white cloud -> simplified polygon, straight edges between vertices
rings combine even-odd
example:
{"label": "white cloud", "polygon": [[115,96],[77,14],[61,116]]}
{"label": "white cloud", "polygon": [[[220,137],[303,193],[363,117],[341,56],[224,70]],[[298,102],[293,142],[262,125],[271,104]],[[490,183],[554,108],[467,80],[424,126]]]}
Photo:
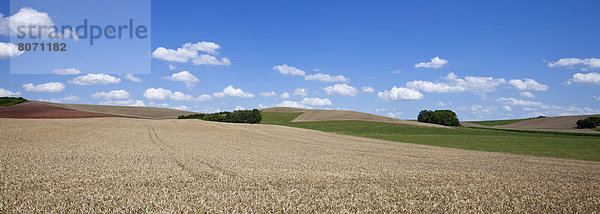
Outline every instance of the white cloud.
{"label": "white cloud", "polygon": [[404,114],[401,112],[389,112],[385,115],[392,118],[399,118]]}
{"label": "white cloud", "polygon": [[512,108],[509,106],[505,106],[507,105],[501,107],[506,111],[512,111]]}
{"label": "white cloud", "polygon": [[386,100],[418,100],[423,98],[423,96],[419,91],[412,89],[394,86],[390,91],[386,90],[382,92],[378,92],[377,95],[380,98]]}
{"label": "white cloud", "polygon": [[439,101],[435,104],[439,106],[443,106],[447,105],[447,104],[441,101]]}
{"label": "white cloud", "polygon": [[68,83],[73,84],[85,86],[96,85],[98,85],[117,84],[121,82],[121,79],[107,74],[101,73],[95,74],[91,73],[89,74],[80,76],[73,78],[74,79],[68,81]]}
{"label": "white cloud", "polygon": [[286,99],[290,98],[290,96],[288,92],[285,92],[281,94],[280,97],[282,99]]}
{"label": "white cloud", "polygon": [[63,83],[57,82],[50,82],[46,83],[35,85],[32,83],[30,83],[22,85],[22,87],[25,91],[36,92],[45,92],[56,93],[61,92],[65,89],[65,85]]}
{"label": "white cloud", "polygon": [[508,105],[523,106],[542,106],[544,105],[540,102],[533,101],[529,101],[513,98],[505,98],[504,97],[496,99],[496,101],[508,104]]}
{"label": "white cloud", "polygon": [[75,68],[68,68],[64,69],[55,69],[52,71],[54,74],[61,75],[76,75],[81,73],[80,70],[79,70]]}
{"label": "white cloud", "polygon": [[398,74],[402,73],[402,70],[395,70],[391,72],[394,74]]}
{"label": "white cloud", "polygon": [[123,77],[128,80],[132,81],[133,82],[142,82],[142,79],[141,79],[137,77],[132,74],[125,74]]}
{"label": "white cloud", "polygon": [[0,42],[0,59],[6,59],[22,55],[25,52],[19,50],[17,45],[10,43],[8,43]]}
{"label": "white cloud", "polygon": [[367,86],[363,86],[365,87],[362,87],[362,91],[368,93],[373,93],[376,91],[371,87]]}
{"label": "white cloud", "polygon": [[[599,101],[600,101],[600,96],[593,96],[594,98],[595,99]],[[0,89],[0,91],[1,91],[1,90]]]}
{"label": "white cloud", "polygon": [[268,97],[277,96],[277,93],[273,91],[269,92],[262,92],[258,94],[263,97]]}
{"label": "white cloud", "polygon": [[72,95],[71,95],[60,98],[56,99],[57,98],[47,99],[39,99],[39,101],[49,102],[58,103],[70,103],[77,102],[80,98],[80,97]]}
{"label": "white cloud", "polygon": [[442,59],[436,56],[429,61],[431,62],[421,62],[417,64],[414,65],[415,68],[436,68],[436,69],[440,68],[444,65],[448,63],[448,60]]}
{"label": "white cloud", "polygon": [[273,70],[280,72],[281,74],[292,75],[305,76],[305,71],[299,69],[292,66],[288,66],[287,64],[282,64],[284,65],[278,65],[273,67]]}
{"label": "white cloud", "polygon": [[5,17],[0,13],[0,35],[6,35],[17,36],[19,32],[18,28],[21,26],[28,26],[32,25],[37,27],[33,29],[32,35],[27,34],[27,38],[40,37],[43,39],[48,39],[50,34],[51,37],[56,36],[67,38],[71,36],[77,41],[78,37],[74,31],[72,36],[71,33],[71,29],[65,29],[64,33],[59,33],[51,26],[56,26],[48,14],[44,12],[40,12],[34,9],[27,7],[23,7],[16,13],[11,16]]}
{"label": "white cloud", "polygon": [[180,105],[182,106],[170,106],[171,108],[179,110],[185,110],[183,111],[187,110],[191,110],[191,107],[184,105]]}
{"label": "white cloud", "polygon": [[175,70],[177,67],[171,64],[170,63],[168,67],[169,69],[170,70]]}
{"label": "white cloud", "polygon": [[311,107],[305,105],[297,102],[295,101],[291,101],[287,100],[285,101],[280,102],[282,103],[275,105],[278,107],[283,107],[300,108],[311,109]]}
{"label": "white cloud", "polygon": [[9,90],[3,89],[5,88],[0,88],[0,97],[5,97],[20,96],[21,94],[21,92],[14,92]]}
{"label": "white cloud", "polygon": [[524,97],[530,98],[534,98],[536,96],[532,93],[527,91],[523,92],[521,92],[520,95]]}
{"label": "white cloud", "polygon": [[222,92],[217,92],[212,95],[215,97],[236,97],[247,98],[251,98],[255,96],[254,94],[244,92],[242,89],[237,89],[232,86],[232,85],[228,85]]}
{"label": "white cloud", "polygon": [[235,111],[240,110],[245,110],[245,108],[241,106],[236,106],[234,109]]}
{"label": "white cloud", "polygon": [[182,93],[183,92],[175,91],[177,92],[173,92],[170,97],[171,100],[180,101],[190,101],[194,99],[195,98],[191,95]]}
{"label": "white cloud", "polygon": [[308,90],[304,88],[297,88],[293,93],[294,96],[307,96],[308,94]]}
{"label": "white cloud", "polygon": [[[202,41],[194,44],[190,43],[185,44],[175,50],[162,47],[158,47],[152,54],[153,57],[166,61],[175,62],[185,63],[191,61],[195,65],[223,65],[227,66],[231,64],[230,59],[223,57],[220,59],[213,55],[217,54],[217,50],[221,48],[218,44],[211,42],[206,42]],[[204,52],[208,54],[201,54],[198,52]]]}
{"label": "white cloud", "polygon": [[189,90],[193,88],[198,81],[199,83],[199,79],[195,76],[187,71],[183,71],[181,72],[172,74],[171,76],[167,76],[163,78],[172,81],[176,81],[183,82],[186,84],[186,88]]}
{"label": "white cloud", "polygon": [[485,77],[467,76],[463,79],[459,78],[453,73],[450,73],[444,78],[445,82],[438,83],[434,83],[429,81],[422,81],[418,80],[409,82],[407,82],[406,86],[411,89],[420,90],[427,92],[436,93],[445,93],[460,92],[469,91],[478,94],[482,94],[486,92],[490,92],[495,91],[498,86],[507,82],[502,78]]}
{"label": "white cloud", "polygon": [[324,82],[347,82],[350,80],[342,75],[332,76],[328,74],[319,73],[317,74],[309,75],[305,77],[305,80],[312,80]]}
{"label": "white cloud", "polygon": [[150,100],[161,100],[168,99],[172,94],[172,92],[170,90],[161,88],[150,88],[146,90],[143,95],[144,97]]}
{"label": "white cloud", "polygon": [[203,94],[199,96],[195,99],[198,101],[202,101],[201,102],[212,100],[212,96],[211,96],[207,94]]}
{"label": "white cloud", "polygon": [[336,85],[326,87],[324,89],[328,95],[336,94],[346,96],[356,96],[359,92],[357,89],[353,87],[346,84],[334,84]]}
{"label": "white cloud", "polygon": [[405,83],[408,88],[425,91],[426,92],[440,93],[461,92],[465,91],[467,89],[462,85],[449,85],[446,83],[434,83],[429,81],[425,81],[415,80],[416,81],[412,81]]}
{"label": "white cloud", "polygon": [[323,98],[304,98],[301,103],[305,105],[314,106],[332,105],[332,103],[329,99]]}
{"label": "white cloud", "polygon": [[522,80],[516,79],[511,79],[509,82],[509,84],[516,88],[520,90],[529,90],[540,91],[544,91],[548,90],[549,87],[536,81],[535,80],[526,78],[527,79]]}
{"label": "white cloud", "polygon": [[100,102],[99,104],[104,105],[110,105],[127,106],[145,106],[145,105],[144,101],[140,100],[135,100],[130,99],[126,100],[108,100]]}
{"label": "white cloud", "polygon": [[600,68],[600,59],[598,58],[588,58],[584,59],[576,58],[562,58],[557,61],[548,63],[547,66],[551,68],[558,67],[566,67],[570,68],[575,67],[581,67],[581,70],[585,71]]}
{"label": "white cloud", "polygon": [[105,92],[103,91],[92,94],[92,97],[95,99],[114,100],[120,100],[127,99],[131,96],[130,95],[127,91],[123,90],[113,90],[109,92]]}
{"label": "white cloud", "polygon": [[582,84],[600,84],[600,73],[592,72],[590,73],[585,74],[579,73],[577,73],[572,76],[574,77],[565,83],[569,84],[575,83]]}

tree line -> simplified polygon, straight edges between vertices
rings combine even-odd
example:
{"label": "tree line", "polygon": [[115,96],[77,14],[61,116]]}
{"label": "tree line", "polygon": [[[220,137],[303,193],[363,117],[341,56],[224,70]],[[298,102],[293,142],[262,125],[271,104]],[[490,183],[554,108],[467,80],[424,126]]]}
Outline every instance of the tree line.
{"label": "tree line", "polygon": [[200,119],[208,121],[226,122],[233,123],[249,123],[251,124],[260,123],[262,119],[262,115],[260,111],[256,109],[251,110],[238,110],[231,112],[225,111],[216,113],[206,114],[201,113],[189,115],[182,115],[177,118],[179,119]]}

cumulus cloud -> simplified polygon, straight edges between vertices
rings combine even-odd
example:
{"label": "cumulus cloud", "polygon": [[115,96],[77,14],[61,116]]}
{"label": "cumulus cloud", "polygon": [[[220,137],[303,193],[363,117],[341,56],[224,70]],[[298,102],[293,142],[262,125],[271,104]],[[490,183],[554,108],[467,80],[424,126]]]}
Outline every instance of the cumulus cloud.
{"label": "cumulus cloud", "polygon": [[103,91],[92,94],[92,97],[95,99],[114,100],[120,100],[127,99],[131,96],[130,95],[126,90],[113,90],[109,92],[105,92]]}
{"label": "cumulus cloud", "polygon": [[275,106],[279,107],[283,107],[300,108],[311,109],[311,107],[305,105],[297,102],[296,101],[292,101],[286,100],[287,101],[283,101]]}
{"label": "cumulus cloud", "polygon": [[569,85],[574,83],[583,84],[600,84],[600,73],[593,72],[585,74],[579,73],[574,74],[572,78],[565,83],[568,84],[570,84]]}
{"label": "cumulus cloud", "polygon": [[56,99],[57,98],[47,99],[39,99],[39,101],[49,102],[60,103],[70,103],[77,102],[80,98],[80,97],[72,95],[71,95],[60,98]]}
{"label": "cumulus cloud", "polygon": [[21,94],[21,92],[14,92],[9,90],[3,89],[5,88],[0,88],[0,97],[7,97],[20,96]]}
{"label": "cumulus cloud", "polygon": [[579,68],[584,71],[600,68],[600,59],[598,58],[587,58],[583,59],[577,58],[562,58],[557,61],[548,63],[547,66],[551,68],[560,67],[575,68]]}
{"label": "cumulus cloud", "polygon": [[56,93],[61,92],[65,89],[65,85],[63,83],[57,82],[50,82],[46,83],[35,85],[32,83],[30,83],[22,85],[22,87],[25,91],[36,92],[43,92]]}
{"label": "cumulus cloud", "polygon": [[412,89],[419,90],[432,93],[443,93],[462,92],[467,91],[478,94],[482,94],[486,92],[491,92],[495,91],[497,87],[507,82],[502,78],[485,77],[471,76],[467,76],[463,79],[459,78],[453,73],[449,73],[444,79],[444,82],[437,82],[423,81],[419,80],[407,82],[406,87]]}
{"label": "cumulus cloud", "polygon": [[284,64],[282,65],[278,65],[273,67],[273,70],[277,71],[282,74],[291,75],[305,76],[305,71],[299,69],[292,66],[286,65],[288,64]]}
{"label": "cumulus cloud", "polygon": [[324,82],[347,82],[350,80],[342,75],[332,76],[328,74],[319,73],[317,74],[309,75],[305,77],[305,80],[312,80]]}
{"label": "cumulus cloud", "polygon": [[448,60],[442,59],[436,56],[429,61],[431,62],[421,62],[417,64],[414,65],[415,68],[436,68],[436,69],[440,68],[444,65],[448,63]]}
{"label": "cumulus cloud", "polygon": [[55,69],[52,71],[54,74],[61,75],[76,75],[81,73],[80,70],[79,70],[75,68],[68,68],[64,69]]}
{"label": "cumulus cloud", "polygon": [[509,82],[509,84],[516,88],[520,90],[529,90],[540,91],[544,91],[548,90],[549,87],[536,81],[535,80],[526,78],[527,79],[522,80],[516,79],[511,79]]}
{"label": "cumulus cloud", "polygon": [[121,82],[121,79],[107,74],[102,73],[98,73],[96,74],[90,73],[90,74],[79,76],[72,79],[67,82],[71,84],[86,86],[94,85],[98,85],[117,84]]}
{"label": "cumulus cloud", "polygon": [[228,85],[222,92],[217,92],[212,95],[215,97],[220,97],[218,98],[225,97],[236,97],[247,98],[251,98],[255,96],[254,94],[244,92],[242,89],[237,89],[232,86],[233,85]]}
{"label": "cumulus cloud", "polygon": [[386,100],[418,100],[423,98],[423,94],[416,90],[402,87],[398,87],[394,86],[390,91],[386,90],[382,92],[378,92],[377,95],[380,98]]}
{"label": "cumulus cloud", "polygon": [[175,81],[184,82],[188,90],[192,89],[199,80],[197,77],[187,71],[183,71],[181,72],[172,74],[171,76],[167,76],[163,78],[171,81]]}
{"label": "cumulus cloud", "polygon": [[170,70],[175,70],[177,67],[171,64],[170,63],[168,67],[169,69]]}
{"label": "cumulus cloud", "polygon": [[23,7],[16,13],[11,16],[5,17],[0,13],[0,35],[4,35],[17,36],[19,31],[18,28],[21,26],[37,26],[34,30],[32,35],[27,35],[28,38],[54,39],[55,38],[73,38],[74,40],[78,40],[78,36],[76,32],[71,29],[64,29],[64,32],[57,32],[55,28],[51,27],[56,25],[55,24],[47,13],[43,12],[27,7]]}
{"label": "cumulus cloud", "polygon": [[294,96],[307,96],[308,94],[308,90],[304,88],[297,88],[293,93]]}
{"label": "cumulus cloud", "polygon": [[172,91],[168,90],[169,89],[157,88],[150,88],[146,90],[143,95],[144,97],[150,100],[162,100],[167,99],[172,95]]}
{"label": "cumulus cloud", "polygon": [[355,88],[346,84],[335,84],[335,85],[324,88],[325,92],[329,95],[338,94],[336,95],[351,96],[355,96],[360,92]]}
{"label": "cumulus cloud", "polygon": [[201,102],[212,100],[212,96],[207,94],[203,94],[199,96],[195,99],[198,101],[202,101]]}
{"label": "cumulus cloud", "polygon": [[99,104],[104,105],[110,105],[127,106],[146,106],[144,102],[145,101],[139,100],[127,99],[129,100],[106,100],[99,103]]}
{"label": "cumulus cloud", "polygon": [[[160,88],[149,88],[144,92],[143,96],[148,99],[151,100],[163,100],[168,99],[178,101],[190,101],[194,100],[194,96],[177,91],[173,92],[171,90]],[[200,96],[203,98],[196,98],[199,99],[206,99],[202,101],[204,101],[210,98]]]}
{"label": "cumulus cloud", "polygon": [[273,91],[269,92],[262,92],[258,94],[263,97],[268,97],[277,96],[277,93]]}
{"label": "cumulus cloud", "polygon": [[504,106],[501,107],[506,111],[512,111],[512,108],[509,106],[504,105]]}
{"label": "cumulus cloud", "polygon": [[[191,61],[194,65],[223,65],[227,66],[231,64],[230,59],[223,57],[220,59],[216,58],[217,51],[221,47],[217,44],[212,42],[208,42],[202,41],[204,42],[193,43],[195,44],[189,43],[183,44],[182,47],[176,49],[168,49],[163,47],[159,47],[152,53],[152,57],[166,61],[184,63]],[[203,52],[202,54],[198,52]]]}
{"label": "cumulus cloud", "polygon": [[6,59],[16,57],[21,55],[25,52],[18,50],[18,46],[14,44],[10,43],[8,43],[0,42],[0,59]]}
{"label": "cumulus cloud", "polygon": [[332,105],[332,103],[329,99],[323,98],[304,98],[301,103],[305,105],[313,106],[317,106]]}
{"label": "cumulus cloud", "polygon": [[286,99],[290,98],[290,96],[288,92],[285,92],[281,94],[280,97],[282,99]]}
{"label": "cumulus cloud", "polygon": [[362,91],[368,93],[373,93],[376,91],[371,87],[367,86],[363,86],[365,87],[362,87]]}
{"label": "cumulus cloud", "polygon": [[524,97],[530,98],[534,98],[536,96],[532,93],[527,91],[523,92],[521,92],[520,95]]}
{"label": "cumulus cloud", "polygon": [[505,98],[504,97],[496,99],[496,101],[510,105],[517,106],[543,106],[543,103],[534,101],[529,101],[513,98]]}
{"label": "cumulus cloud", "polygon": [[124,77],[124,78],[133,82],[142,82],[142,79],[141,79],[137,77],[132,74],[126,74],[122,76]]}

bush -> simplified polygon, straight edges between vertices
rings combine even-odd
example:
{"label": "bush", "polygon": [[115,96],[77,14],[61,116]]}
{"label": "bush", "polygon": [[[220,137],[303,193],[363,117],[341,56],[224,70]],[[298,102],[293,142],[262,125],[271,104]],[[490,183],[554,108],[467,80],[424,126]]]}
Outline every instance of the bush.
{"label": "bush", "polygon": [[428,110],[424,110],[419,113],[418,118],[417,118],[419,122],[430,123],[438,124],[442,125],[451,126],[459,126],[460,124],[458,119],[456,113],[450,110],[438,110],[432,111]]}
{"label": "bush", "polygon": [[19,104],[25,102],[29,101],[21,97],[15,98],[17,97],[0,97],[0,106],[9,106]]}
{"label": "bush", "polygon": [[577,121],[576,124],[577,124],[577,128],[596,128],[599,124],[600,126],[600,117],[587,117],[589,118],[582,119]]}
{"label": "bush", "polygon": [[186,115],[188,116],[183,115],[178,117],[178,119],[200,119],[210,121],[224,122],[237,123],[252,123],[250,124],[259,123],[262,119],[262,114],[256,109],[251,110],[239,110],[232,112],[221,112],[209,114],[202,114]]}

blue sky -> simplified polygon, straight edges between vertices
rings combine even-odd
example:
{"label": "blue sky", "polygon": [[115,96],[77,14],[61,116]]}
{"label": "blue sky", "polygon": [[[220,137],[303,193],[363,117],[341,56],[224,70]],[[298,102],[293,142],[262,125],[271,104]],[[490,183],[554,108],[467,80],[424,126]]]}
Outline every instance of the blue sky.
{"label": "blue sky", "polygon": [[[46,13],[54,23],[80,23],[81,14],[99,20],[97,24],[124,23],[127,16],[139,17],[144,24],[144,17],[151,14],[151,37],[147,40],[99,40],[101,45],[90,46],[83,40],[66,40],[75,53],[58,57],[50,63],[30,52],[20,53],[11,50],[11,36],[0,34],[0,73],[0,95],[71,103],[137,105],[176,108],[202,112],[282,106],[327,109],[347,109],[413,120],[421,109],[452,109],[463,120],[476,120],[600,113],[600,42],[598,1],[382,1],[378,2],[322,1],[285,2],[281,1],[237,2],[197,1],[152,1],[151,12],[146,7],[124,6],[117,17],[101,9],[86,13],[76,10],[83,7],[65,1],[60,4],[44,4],[31,0],[9,5],[2,5],[3,20],[9,20],[24,7],[29,7],[40,13]],[[16,74],[15,67],[25,70],[32,64],[36,64],[35,74]],[[136,43],[131,49],[122,47]]]}

